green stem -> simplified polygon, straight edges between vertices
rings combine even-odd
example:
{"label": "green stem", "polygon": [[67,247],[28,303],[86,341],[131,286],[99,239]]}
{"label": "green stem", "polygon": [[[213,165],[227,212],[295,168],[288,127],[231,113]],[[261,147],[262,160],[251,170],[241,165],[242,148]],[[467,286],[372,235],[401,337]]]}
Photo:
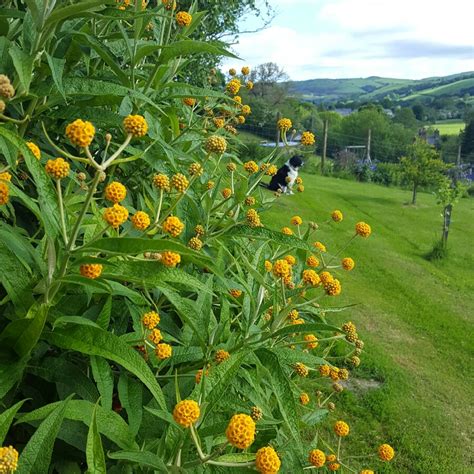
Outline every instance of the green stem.
{"label": "green stem", "polygon": [[162,189],[160,189],[160,194],[158,207],[154,223],[156,227],[157,223],[158,224],[161,212],[162,205],[163,201],[164,190]]}
{"label": "green stem", "polygon": [[89,189],[87,196],[73,229],[71,235],[67,249],[68,253],[72,250],[78,235],[82,222],[94,195],[101,176],[101,171],[97,170],[90,188]]}
{"label": "green stem", "polygon": [[66,246],[68,245],[68,241],[66,223],[65,218],[64,205],[62,191],[61,183],[59,179],[56,179],[56,186],[58,198],[60,215],[60,220],[61,226],[64,242]]}

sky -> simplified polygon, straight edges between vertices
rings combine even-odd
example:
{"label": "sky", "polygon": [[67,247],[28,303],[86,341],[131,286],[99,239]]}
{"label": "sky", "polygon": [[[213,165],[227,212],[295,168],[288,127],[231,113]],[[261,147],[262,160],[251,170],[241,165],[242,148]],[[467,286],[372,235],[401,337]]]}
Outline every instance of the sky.
{"label": "sky", "polygon": [[[474,71],[474,0],[462,0],[436,1],[430,0],[269,0],[276,14],[270,26],[262,31],[241,35],[232,51],[245,61],[229,59],[224,62],[224,67],[240,67],[245,64],[252,66],[271,61],[280,65],[293,80],[379,76],[397,78],[419,79],[427,77],[448,75],[461,72]],[[253,30],[263,22],[254,17],[244,17],[241,22],[241,30]]]}

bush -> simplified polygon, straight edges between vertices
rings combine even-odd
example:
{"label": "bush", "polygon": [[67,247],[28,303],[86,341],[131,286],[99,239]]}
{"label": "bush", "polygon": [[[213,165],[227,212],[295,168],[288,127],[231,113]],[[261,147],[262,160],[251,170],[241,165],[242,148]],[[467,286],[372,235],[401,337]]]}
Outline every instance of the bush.
{"label": "bush", "polygon": [[385,185],[386,186],[393,186],[391,185],[400,186],[402,183],[402,177],[399,165],[394,163],[387,163],[377,162],[374,170],[372,176],[372,181],[376,183]]}
{"label": "bush", "polygon": [[[262,227],[260,214],[274,198],[259,193],[259,182],[281,155],[273,150],[262,162],[235,163],[234,124],[242,109],[233,98],[238,83],[227,84],[227,92],[189,86],[176,80],[188,56],[200,53],[230,55],[221,45],[187,40],[205,12],[175,13],[171,4],[158,2],[158,7],[94,2],[51,3],[49,10],[7,1],[8,33],[1,41],[11,56],[2,58],[1,92],[7,101],[0,128],[2,158],[0,181],[0,256],[2,262],[0,336],[0,444],[0,472],[42,473],[47,472],[228,472],[235,467],[267,471],[302,472],[312,448],[331,446],[333,452],[341,438],[325,432],[325,442],[303,443],[301,430],[331,424],[329,397],[360,361],[363,345],[352,322],[339,328],[330,322],[331,312],[344,310],[331,300],[341,292],[341,266],[349,270],[354,264],[329,255],[321,243],[312,244],[317,226],[294,217],[282,233]],[[327,396],[301,404],[300,382],[309,378]],[[359,223],[355,232],[367,238],[371,227]],[[394,455],[385,445],[379,456],[386,460]],[[338,422],[339,437],[347,434],[347,426]],[[334,212],[333,221],[340,221],[343,215]]]}

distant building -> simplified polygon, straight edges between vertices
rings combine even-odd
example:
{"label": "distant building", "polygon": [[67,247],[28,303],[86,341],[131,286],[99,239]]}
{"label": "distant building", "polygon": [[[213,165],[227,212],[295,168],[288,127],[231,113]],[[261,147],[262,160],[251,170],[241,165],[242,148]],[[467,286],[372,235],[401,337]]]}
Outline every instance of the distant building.
{"label": "distant building", "polygon": [[438,129],[435,129],[433,133],[429,135],[426,128],[421,128],[418,132],[418,137],[427,142],[428,144],[437,148],[439,148],[441,143],[440,137],[440,133]]}
{"label": "distant building", "polygon": [[394,116],[394,112],[390,109],[384,108],[383,111],[389,118],[393,118]]}

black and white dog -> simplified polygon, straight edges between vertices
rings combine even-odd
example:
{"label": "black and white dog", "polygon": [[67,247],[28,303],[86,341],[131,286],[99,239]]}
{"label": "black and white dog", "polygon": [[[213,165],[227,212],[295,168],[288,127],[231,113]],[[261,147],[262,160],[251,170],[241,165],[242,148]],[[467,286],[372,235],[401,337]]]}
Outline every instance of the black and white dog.
{"label": "black and white dog", "polygon": [[293,194],[292,188],[298,176],[299,169],[304,165],[304,163],[301,156],[295,155],[284,164],[277,172],[272,178],[267,188],[273,191],[280,191],[286,194]]}

